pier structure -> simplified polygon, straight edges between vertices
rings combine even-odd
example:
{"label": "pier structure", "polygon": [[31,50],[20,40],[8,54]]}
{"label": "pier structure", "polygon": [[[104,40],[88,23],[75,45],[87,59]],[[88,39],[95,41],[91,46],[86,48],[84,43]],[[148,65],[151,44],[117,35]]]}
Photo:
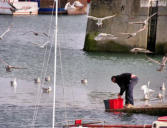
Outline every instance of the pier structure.
{"label": "pier structure", "polygon": [[[133,48],[137,47],[147,49],[155,53],[162,53],[162,54],[167,52],[167,37],[166,35],[167,31],[166,27],[167,15],[167,0],[150,0],[150,2],[145,0],[130,0],[132,1],[126,0],[92,0],[89,11],[89,16],[93,16],[97,18],[101,18],[113,15],[117,15],[115,17],[108,19],[103,20],[101,25],[97,27],[97,21],[90,18],[88,18],[86,33],[84,48],[85,51],[95,51],[116,52],[129,52]],[[144,21],[149,17],[150,17],[146,25],[132,23],[134,22],[140,22]],[[105,35],[106,37],[101,39],[96,37],[101,33],[109,34],[111,35]]]}

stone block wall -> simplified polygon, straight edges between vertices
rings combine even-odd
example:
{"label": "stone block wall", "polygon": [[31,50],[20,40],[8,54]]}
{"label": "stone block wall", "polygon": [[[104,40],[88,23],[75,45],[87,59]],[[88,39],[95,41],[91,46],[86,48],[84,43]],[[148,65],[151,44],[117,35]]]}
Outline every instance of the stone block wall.
{"label": "stone block wall", "polygon": [[[127,39],[126,40],[126,35],[119,34],[122,33],[132,33],[138,31],[141,27],[142,29],[142,25],[130,24],[129,23],[129,22],[138,21],[144,21],[149,15],[149,8],[147,7],[141,7],[141,1],[143,0],[92,0],[89,12],[89,16],[102,17],[108,16],[116,14],[116,16],[110,19],[104,20],[102,26],[97,27],[96,23],[97,21],[90,19],[88,19],[86,36],[85,41],[84,50],[87,51],[99,51],[120,52],[129,52],[130,49],[136,47],[147,48],[147,38],[148,28],[145,30],[139,33],[134,37]],[[156,52],[159,53],[163,53],[167,51],[167,30],[165,26],[166,26],[167,20],[167,6],[161,7],[161,6],[157,9],[159,9],[158,14],[157,35],[156,44]],[[98,35],[98,33],[107,33],[115,35],[119,37],[119,39],[98,41],[94,40],[94,37]]]}

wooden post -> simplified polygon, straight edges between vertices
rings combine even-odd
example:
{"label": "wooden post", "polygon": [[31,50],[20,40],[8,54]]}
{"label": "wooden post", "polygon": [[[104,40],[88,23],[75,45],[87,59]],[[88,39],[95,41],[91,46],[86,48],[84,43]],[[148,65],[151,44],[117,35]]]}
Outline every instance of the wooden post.
{"label": "wooden post", "polygon": [[[154,1],[151,1],[151,5],[149,9],[149,16],[150,16],[155,13],[157,13],[156,15],[151,18],[148,24],[148,28],[147,43],[147,49],[153,52],[155,52],[156,42],[156,38],[157,26],[158,12],[158,0]],[[153,4],[157,5],[154,7]],[[157,3],[154,3],[155,2]]]}

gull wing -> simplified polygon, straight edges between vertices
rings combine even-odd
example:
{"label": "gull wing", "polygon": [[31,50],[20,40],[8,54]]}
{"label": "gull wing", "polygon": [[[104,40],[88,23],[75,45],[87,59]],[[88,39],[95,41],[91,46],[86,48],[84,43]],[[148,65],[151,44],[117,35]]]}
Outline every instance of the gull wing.
{"label": "gull wing", "polygon": [[103,20],[111,18],[117,16],[115,15],[111,15],[113,16],[109,16],[101,18]]}
{"label": "gull wing", "polygon": [[70,2],[69,2],[67,3],[66,4],[64,8],[66,11],[69,5],[70,5],[71,7]]}
{"label": "gull wing", "polygon": [[88,18],[94,20],[98,20],[98,18],[93,16],[88,16]]}
{"label": "gull wing", "polygon": [[27,34],[31,32],[33,33],[37,33],[33,31],[28,31],[22,34],[23,35]]}
{"label": "gull wing", "polygon": [[40,44],[31,42],[31,43],[35,45],[42,46]]}
{"label": "gull wing", "polygon": [[119,33],[125,35],[130,35],[132,33]]}
{"label": "gull wing", "polygon": [[41,33],[47,37],[49,37],[48,34],[44,33]]}
{"label": "gull wing", "polygon": [[146,28],[146,24],[143,28],[139,29],[136,33],[138,33],[145,30]]}
{"label": "gull wing", "polygon": [[160,62],[149,57],[147,57],[148,60],[157,64],[161,65],[161,63]]}
{"label": "gull wing", "polygon": [[5,32],[0,35],[1,40],[3,37],[4,36],[6,36],[4,35],[10,31],[10,26]]}
{"label": "gull wing", "polygon": [[149,17],[145,20],[147,21],[152,17],[158,13],[155,13],[153,14]]}
{"label": "gull wing", "polygon": [[50,42],[48,41],[44,42],[41,46],[44,46],[48,44]]}
{"label": "gull wing", "polygon": [[162,59],[161,64],[165,65],[167,60],[167,57],[165,55]]}
{"label": "gull wing", "polygon": [[17,69],[26,69],[28,68],[19,67],[15,67],[15,66],[12,68]]}
{"label": "gull wing", "polygon": [[127,22],[130,24],[141,24],[145,23],[141,21],[139,22]]}

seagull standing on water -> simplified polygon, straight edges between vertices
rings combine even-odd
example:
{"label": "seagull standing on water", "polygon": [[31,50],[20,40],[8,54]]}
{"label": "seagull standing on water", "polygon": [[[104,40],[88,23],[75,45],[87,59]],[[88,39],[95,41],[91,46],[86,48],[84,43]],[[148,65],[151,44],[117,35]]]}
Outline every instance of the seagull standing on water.
{"label": "seagull standing on water", "polygon": [[48,93],[52,91],[52,89],[49,85],[49,87],[45,88],[47,87],[43,88],[45,87],[42,88],[43,92],[44,93]]}
{"label": "seagull standing on water", "polygon": [[161,91],[165,91],[166,90],[164,81],[162,85],[160,88]]}
{"label": "seagull standing on water", "polygon": [[41,82],[40,78],[38,77],[34,79],[34,82],[37,84]]}
{"label": "seagull standing on water", "polygon": [[51,78],[52,77],[49,76],[45,77],[45,81],[48,82],[52,81],[51,80]]}
{"label": "seagull standing on water", "polygon": [[87,79],[83,79],[82,81],[81,79],[81,84],[82,84],[86,85],[88,82],[88,80]]}
{"label": "seagull standing on water", "polygon": [[102,18],[98,18],[93,16],[88,16],[88,18],[93,20],[97,20],[97,23],[95,23],[99,26],[97,27],[102,26],[103,23],[101,22],[104,20],[112,18],[116,16],[117,15],[113,15],[111,16],[107,16]]}
{"label": "seagull standing on water", "polygon": [[147,85],[143,85],[141,86],[141,90],[145,91],[144,92],[144,99],[146,100],[150,99],[150,93],[154,92],[155,91],[149,88],[150,82],[149,80]]}
{"label": "seagull standing on water", "polygon": [[153,14],[145,20],[140,22],[129,22],[129,24],[140,24],[144,26],[148,24],[149,19],[153,17],[153,16],[157,14],[158,13],[155,13]]}
{"label": "seagull standing on water", "polygon": [[17,82],[15,77],[14,80],[11,81],[11,86],[15,88],[17,87]]}

